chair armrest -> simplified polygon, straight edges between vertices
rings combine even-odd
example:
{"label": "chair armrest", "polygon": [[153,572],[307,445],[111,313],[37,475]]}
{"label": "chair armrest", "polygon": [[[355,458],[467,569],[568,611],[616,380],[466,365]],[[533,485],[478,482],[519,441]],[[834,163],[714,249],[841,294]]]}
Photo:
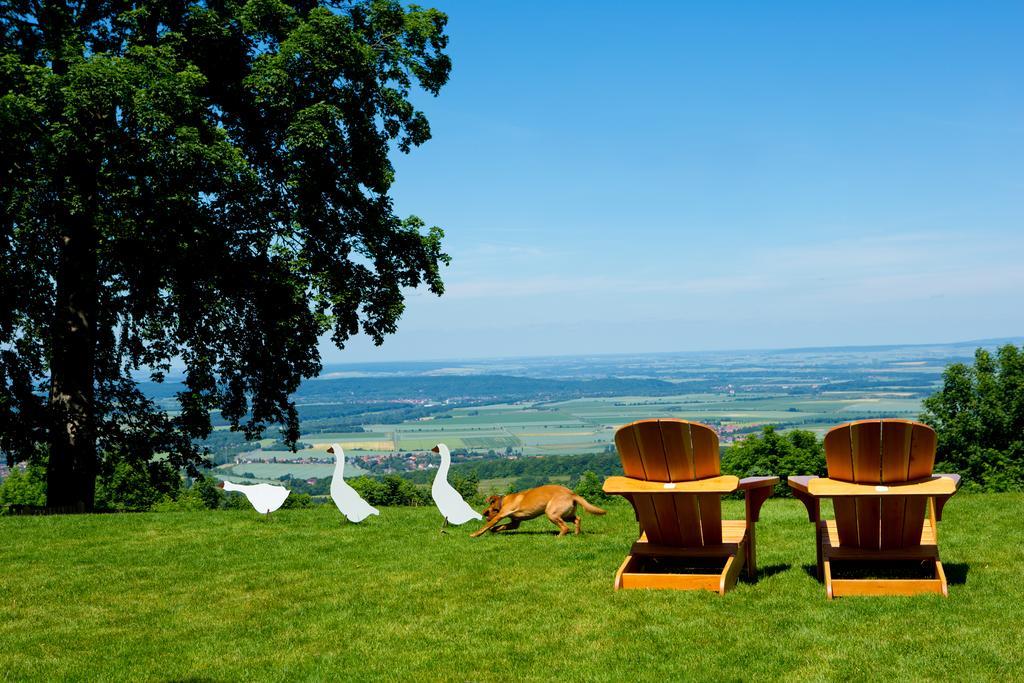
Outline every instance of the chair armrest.
{"label": "chair armrest", "polygon": [[933,476],[911,482],[884,484],[857,484],[820,477],[810,480],[807,485],[807,492],[813,497],[850,497],[931,496],[952,495],[956,490],[956,485],[950,477]]}
{"label": "chair armrest", "polygon": [[935,504],[935,511],[936,521],[941,521],[942,517],[942,511],[945,504],[958,489],[961,481],[960,475],[956,474],[935,474],[934,476],[946,478],[952,482],[954,487],[953,493],[940,495],[936,495],[934,500]]}
{"label": "chair armrest", "polygon": [[757,488],[766,487],[774,487],[779,481],[779,477],[775,476],[758,476],[756,477],[745,477],[739,481],[739,489],[744,491]]}
{"label": "chair armrest", "polygon": [[809,489],[809,485],[811,481],[818,478],[817,475],[797,475],[788,477],[787,483],[792,490],[793,495],[804,504],[808,514],[809,521],[816,524],[820,519],[820,502],[818,498],[810,494]]}
{"label": "chair armrest", "polygon": [[779,481],[778,476],[763,476],[761,477],[748,477],[739,481],[739,488],[745,493],[745,514],[748,526],[758,521],[761,507],[766,500],[774,494],[774,487]]}
{"label": "chair armrest", "polygon": [[603,485],[603,492],[610,494],[617,495],[662,493],[667,494],[679,494],[730,493],[737,490],[739,486],[739,479],[731,474],[698,480],[678,482],[659,482],[636,479],[620,476],[607,477]]}
{"label": "chair armrest", "polygon": [[787,482],[790,488],[797,492],[808,494],[808,485],[811,480],[819,478],[817,475],[801,475],[797,476],[789,476]]}

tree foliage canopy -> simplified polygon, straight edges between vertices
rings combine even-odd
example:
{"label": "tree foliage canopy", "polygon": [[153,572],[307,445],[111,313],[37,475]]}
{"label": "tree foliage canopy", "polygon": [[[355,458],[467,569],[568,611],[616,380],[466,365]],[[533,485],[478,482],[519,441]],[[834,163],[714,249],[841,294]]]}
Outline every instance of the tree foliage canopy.
{"label": "tree foliage canopy", "polygon": [[1024,488],[1024,349],[1009,343],[1001,347],[995,354],[983,349],[976,350],[974,365],[955,363],[945,369],[941,389],[924,401],[923,421],[935,429],[938,437],[936,471],[949,471],[959,473],[965,478],[965,485],[994,491],[1017,490]]}
{"label": "tree foliage canopy", "polygon": [[812,475],[827,476],[827,471],[823,445],[814,433],[806,430],[794,430],[783,433],[777,432],[774,426],[764,426],[761,435],[752,434],[723,450],[722,471],[737,476],[780,476],[780,482],[776,487],[776,495],[790,495],[786,479],[793,475]]}
{"label": "tree foliage canopy", "polygon": [[[415,87],[437,95],[450,71],[444,13],[387,0],[8,0],[0,5],[0,365],[0,448],[13,460],[49,453],[51,499],[91,507],[95,474],[112,472],[121,460],[141,474],[156,453],[167,453],[166,468],[191,467],[202,459],[192,440],[209,435],[211,410],[251,437],[279,422],[289,443],[298,437],[298,418],[289,394],[321,368],[317,340],[327,332],[339,347],[360,330],[380,344],[403,313],[403,289],[423,285],[436,295],[444,291],[439,270],[449,259],[441,250],[441,231],[414,217],[396,217],[389,193],[395,174],[388,155],[394,148],[406,152],[430,138],[428,121],[409,99]],[[186,367],[180,414],[168,417],[138,390],[132,374],[143,369],[159,380],[179,361]]]}

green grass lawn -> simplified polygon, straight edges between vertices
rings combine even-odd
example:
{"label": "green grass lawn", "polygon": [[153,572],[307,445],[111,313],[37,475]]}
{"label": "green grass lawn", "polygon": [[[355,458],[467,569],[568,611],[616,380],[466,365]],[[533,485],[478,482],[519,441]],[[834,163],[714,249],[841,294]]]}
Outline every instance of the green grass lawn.
{"label": "green grass lawn", "polygon": [[[390,509],[360,525],[343,523],[334,507],[278,511],[268,523],[251,511],[0,518],[0,678],[14,680],[370,680],[535,681],[709,679],[1009,679],[1022,677],[1024,607],[1020,597],[1024,494],[964,495],[948,503],[939,541],[951,584],[949,597],[826,599],[823,586],[813,578],[813,531],[797,501],[768,501],[758,528],[760,577],[723,597],[708,593],[612,591],[612,577],[637,532],[629,507],[616,503],[605,518],[584,516],[582,537],[555,538],[546,519],[525,523],[518,533],[469,539],[470,525],[439,535],[440,517],[433,509]],[[727,516],[741,517],[741,502],[728,501]]]}

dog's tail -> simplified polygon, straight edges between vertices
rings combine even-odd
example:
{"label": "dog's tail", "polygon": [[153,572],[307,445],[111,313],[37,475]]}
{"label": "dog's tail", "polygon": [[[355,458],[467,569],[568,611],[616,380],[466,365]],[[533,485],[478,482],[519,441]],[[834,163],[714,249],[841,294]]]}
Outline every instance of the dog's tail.
{"label": "dog's tail", "polygon": [[606,511],[593,505],[587,501],[581,496],[574,494],[573,496],[573,500],[580,505],[590,514],[598,515],[602,515],[606,514]]}

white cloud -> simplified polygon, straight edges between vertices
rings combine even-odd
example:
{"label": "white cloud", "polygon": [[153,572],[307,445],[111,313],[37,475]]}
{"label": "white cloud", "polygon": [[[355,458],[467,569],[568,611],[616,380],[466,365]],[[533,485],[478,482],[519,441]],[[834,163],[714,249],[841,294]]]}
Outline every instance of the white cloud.
{"label": "white cloud", "polygon": [[[549,297],[554,307],[559,296],[582,294],[605,295],[703,295],[711,297],[780,293],[836,296],[845,299],[868,293],[882,292],[900,298],[927,296],[956,287],[962,293],[980,294],[1020,284],[1024,270],[1015,263],[1001,263],[1017,246],[940,234],[905,234],[802,245],[773,247],[723,254],[705,254],[697,263],[680,260],[672,266],[659,266],[659,261],[673,261],[673,250],[667,247],[644,262],[626,259],[610,274],[588,274],[586,263],[555,259],[544,264],[546,268],[523,270],[517,274],[514,267],[501,268],[501,276],[450,278],[445,297],[452,299]],[[490,253],[528,254],[525,248],[485,245],[480,248]],[[699,270],[713,274],[685,275]],[[683,273],[674,278],[672,272]]]}
{"label": "white cloud", "polygon": [[440,299],[412,291],[399,333],[387,342],[381,356],[367,350],[366,358],[465,357],[527,353],[613,352],[928,341],[1020,334],[1024,312],[1017,299],[1024,286],[1024,237],[957,233],[906,233],[758,248],[738,243],[730,253],[684,250],[666,242],[653,250],[639,243],[631,253],[616,252],[605,262],[596,262],[592,249],[582,248],[573,255],[534,259],[517,245],[478,245],[482,252],[495,254],[490,266],[446,275],[446,294]]}

